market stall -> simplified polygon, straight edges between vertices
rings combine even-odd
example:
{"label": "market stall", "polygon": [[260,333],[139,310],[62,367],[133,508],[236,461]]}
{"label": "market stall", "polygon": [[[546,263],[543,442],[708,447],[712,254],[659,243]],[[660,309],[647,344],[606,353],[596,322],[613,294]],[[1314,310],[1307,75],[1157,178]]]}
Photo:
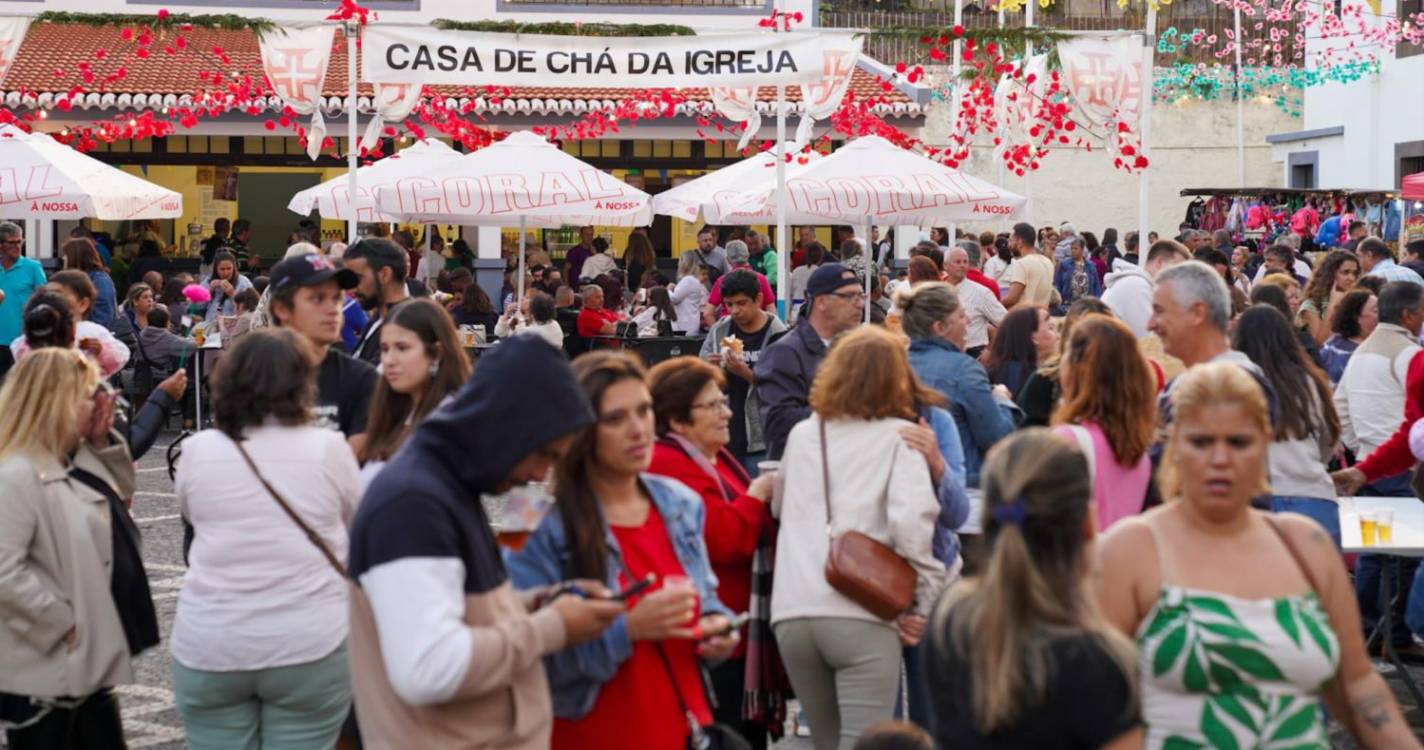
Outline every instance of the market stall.
{"label": "market stall", "polygon": [[1400,239],[1401,246],[1416,240],[1424,240],[1424,171],[1403,178],[1400,196],[1404,203]]}

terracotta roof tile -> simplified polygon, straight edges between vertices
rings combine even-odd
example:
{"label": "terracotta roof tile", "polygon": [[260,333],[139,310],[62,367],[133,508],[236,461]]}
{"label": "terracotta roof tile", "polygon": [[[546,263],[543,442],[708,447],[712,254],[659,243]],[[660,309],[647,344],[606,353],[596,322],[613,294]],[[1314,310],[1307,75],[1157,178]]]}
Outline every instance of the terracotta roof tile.
{"label": "terracotta roof tile", "polygon": [[[164,49],[174,44],[175,32],[153,39],[148,59],[139,59],[133,52],[137,43],[120,39],[120,28],[48,23],[33,23],[2,86],[5,92],[64,93],[79,84],[85,93],[185,95],[216,86],[200,81],[199,72],[246,75],[263,80],[257,38],[251,31],[195,30],[182,34],[189,48],[170,55]],[[629,93],[627,89],[559,87],[521,87],[512,89],[508,98],[519,99],[619,100]],[[337,34],[323,92],[328,98],[346,95],[346,43],[341,34]],[[850,88],[859,96],[884,96],[888,104],[907,104],[911,101],[899,91],[883,92],[876,76],[857,68]],[[484,87],[435,86],[432,90],[445,97],[485,96]],[[684,89],[683,94],[692,101],[707,101],[707,89]],[[774,87],[763,87],[758,94],[761,101],[775,101]],[[109,84],[104,79],[122,66],[128,75]],[[93,84],[84,82],[81,64],[88,64],[95,78]],[[787,101],[800,101],[799,87],[787,87]],[[211,51],[218,46],[229,59],[225,64]],[[369,96],[372,88],[366,83],[359,87],[361,96]],[[108,50],[103,60],[93,57],[100,50]]]}

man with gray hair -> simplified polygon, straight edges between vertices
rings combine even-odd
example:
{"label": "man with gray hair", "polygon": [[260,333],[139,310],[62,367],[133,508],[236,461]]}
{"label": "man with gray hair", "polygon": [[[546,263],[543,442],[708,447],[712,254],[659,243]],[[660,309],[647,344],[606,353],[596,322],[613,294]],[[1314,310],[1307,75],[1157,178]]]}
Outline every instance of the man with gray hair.
{"label": "man with gray hair", "polygon": [[1079,238],[1074,226],[1068,222],[1063,222],[1059,228],[1059,240],[1055,246],[1054,256],[1055,260],[1055,264],[1060,264],[1070,257],[1072,242]]}
{"label": "man with gray hair", "polygon": [[[761,304],[762,309],[775,312],[777,299],[766,276],[757,271],[749,262],[750,253],[747,244],[740,240],[732,240],[725,245],[725,255],[730,271],[745,269],[756,274],[763,293]],[[722,275],[714,283],[702,312],[704,324],[709,327],[725,313],[721,289]]]}
{"label": "man with gray hair", "polygon": [[46,277],[40,262],[23,256],[24,234],[20,226],[10,222],[0,222],[0,378],[4,375],[14,362],[9,344],[21,336],[23,327],[23,310],[31,295],[46,283]]}
{"label": "man with gray hair", "polygon": [[[996,301],[1001,300],[1001,291],[997,282],[989,277],[980,270],[982,266],[982,249],[979,242],[972,240],[963,240],[957,243],[957,247],[965,254],[966,267],[965,268],[964,277],[985,287],[993,296]],[[955,254],[951,251],[951,257],[946,259],[946,271],[948,264],[952,262]]]}
{"label": "man with gray hair", "polygon": [[1199,261],[1187,261],[1166,268],[1157,273],[1148,328],[1161,339],[1166,352],[1182,360],[1187,367],[1209,362],[1232,361],[1255,367],[1246,356],[1230,349],[1227,332],[1231,315],[1231,302],[1229,290],[1221,276],[1211,267]]}
{"label": "man with gray hair", "polygon": [[977,250],[978,242],[964,241],[949,250],[946,260],[944,272],[946,281],[955,288],[968,319],[964,353],[976,360],[989,343],[991,331],[996,329],[1008,312],[997,298],[968,275],[974,269],[966,245],[973,245]]}

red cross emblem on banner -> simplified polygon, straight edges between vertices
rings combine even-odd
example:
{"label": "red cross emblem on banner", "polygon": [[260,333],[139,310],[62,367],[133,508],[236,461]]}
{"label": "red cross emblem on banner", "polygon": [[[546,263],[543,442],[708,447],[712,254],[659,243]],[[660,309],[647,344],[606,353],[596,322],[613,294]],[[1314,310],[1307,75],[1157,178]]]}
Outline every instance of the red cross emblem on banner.
{"label": "red cross emblem on banner", "polygon": [[1116,107],[1122,93],[1119,89],[1123,74],[1112,54],[1085,52],[1070,71],[1072,90],[1076,92],[1080,103],[1084,106],[1111,110]]}
{"label": "red cross emblem on banner", "polygon": [[830,103],[830,99],[839,92],[844,93],[841,85],[853,75],[857,55],[827,51],[823,57],[823,74],[820,83],[808,84],[805,88],[805,101],[807,107],[816,108]]}
{"label": "red cross emblem on banner", "polygon": [[393,106],[405,100],[409,93],[412,84],[383,84],[376,86],[376,103],[378,107],[384,107]]}
{"label": "red cross emblem on banner", "polygon": [[293,103],[307,104],[313,102],[319,95],[321,84],[320,51],[312,48],[274,48],[267,62],[268,77],[275,92],[283,99]]}

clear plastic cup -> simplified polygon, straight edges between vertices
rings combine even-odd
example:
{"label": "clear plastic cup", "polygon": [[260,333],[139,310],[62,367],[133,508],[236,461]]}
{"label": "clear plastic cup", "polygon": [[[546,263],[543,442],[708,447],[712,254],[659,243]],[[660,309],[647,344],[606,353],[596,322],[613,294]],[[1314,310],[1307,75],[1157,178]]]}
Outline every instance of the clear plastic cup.
{"label": "clear plastic cup", "polygon": [[1392,543],[1393,510],[1388,508],[1375,510],[1376,531],[1379,544],[1388,544]]}
{"label": "clear plastic cup", "polygon": [[1377,533],[1378,529],[1375,511],[1361,511],[1359,514],[1361,529],[1361,535],[1362,545],[1368,547],[1377,545]]}

